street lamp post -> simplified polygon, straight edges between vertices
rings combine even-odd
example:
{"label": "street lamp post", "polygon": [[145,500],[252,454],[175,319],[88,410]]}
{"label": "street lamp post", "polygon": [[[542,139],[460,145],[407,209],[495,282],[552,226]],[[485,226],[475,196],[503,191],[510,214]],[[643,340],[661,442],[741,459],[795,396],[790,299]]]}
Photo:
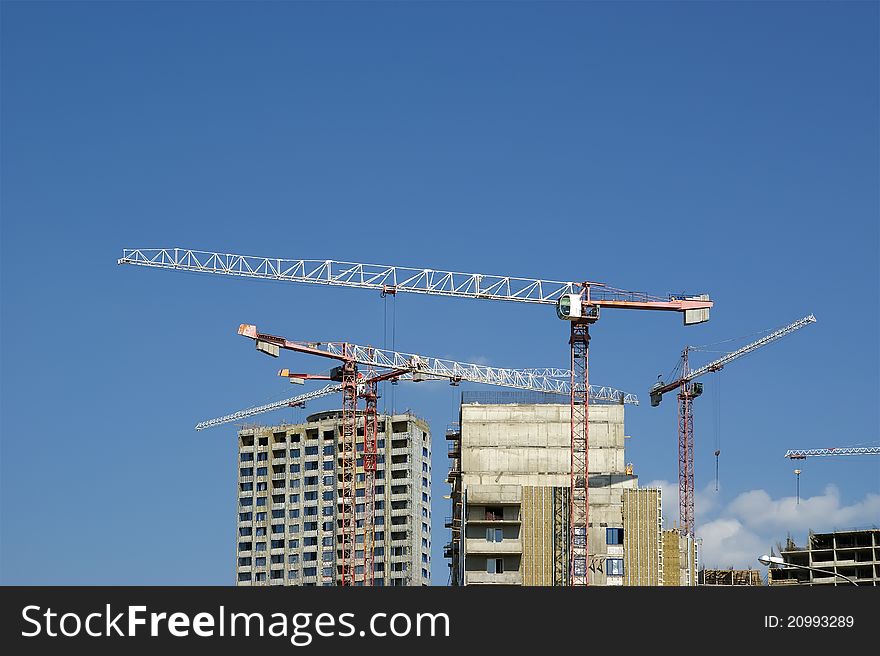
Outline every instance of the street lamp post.
{"label": "street lamp post", "polygon": [[[831,575],[841,578],[854,585],[858,585],[855,581],[850,578],[836,572],[788,562],[780,557],[767,555],[765,554],[758,558],[759,563],[768,566],[772,564],[782,565],[787,567],[803,569]],[[768,585],[769,583],[769,572],[768,574]]]}

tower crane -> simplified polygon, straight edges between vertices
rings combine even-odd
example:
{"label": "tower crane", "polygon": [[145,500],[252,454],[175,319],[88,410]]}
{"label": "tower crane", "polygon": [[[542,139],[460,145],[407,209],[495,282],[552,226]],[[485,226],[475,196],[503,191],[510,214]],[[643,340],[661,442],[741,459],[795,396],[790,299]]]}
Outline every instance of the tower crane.
{"label": "tower crane", "polygon": [[555,306],[558,317],[570,323],[570,366],[569,391],[571,436],[569,507],[569,555],[567,584],[575,586],[588,585],[589,470],[588,455],[589,373],[588,369],[589,327],[598,320],[601,308],[681,312],[685,326],[709,321],[709,312],[713,304],[707,295],[673,295],[662,297],[618,289],[599,282],[567,282],[506,276],[324,260],[302,260],[258,257],[178,248],[163,249],[125,249],[117,262],[122,264],[279,281],[362,288],[395,295],[399,292],[477,299],[489,299]]}
{"label": "tower crane", "polygon": [[880,446],[873,446],[869,447],[836,447],[813,449],[804,449],[790,450],[786,451],[784,457],[794,460],[801,460],[810,457],[845,456],[876,455],[880,455]]}
{"label": "tower crane", "polygon": [[784,337],[816,321],[815,317],[811,314],[803,318],[768,334],[699,368],[691,370],[689,364],[689,352],[696,347],[686,346],[682,352],[680,363],[680,377],[669,383],[658,381],[650,390],[651,407],[660,406],[663,394],[678,389],[679,411],[679,474],[680,530],[682,535],[694,536],[694,469],[693,462],[694,436],[692,402],[702,394],[703,388],[702,383],[693,381],[703,375],[719,371],[726,365],[742,357]]}
{"label": "tower crane", "polygon": [[[304,407],[306,403],[324,397],[340,393],[342,389],[341,384],[332,384],[296,396],[249,408],[244,409],[222,416],[202,421],[195,426],[195,430],[199,431],[228,423],[232,423],[272,411],[292,407]],[[638,405],[638,399],[637,395],[620,391],[606,386],[598,386],[590,385],[590,402],[604,402],[621,403]],[[521,373],[552,371],[556,369],[517,369]],[[411,373],[400,374],[398,380],[413,380]],[[290,377],[285,370],[281,370],[280,375]],[[442,379],[439,377],[429,376],[430,379]]]}
{"label": "tower crane", "polygon": [[[342,441],[343,486],[348,486],[352,508],[347,514],[345,498],[342,494],[343,541],[348,543],[350,553],[355,554],[356,516],[354,509],[356,470],[356,441],[353,428],[357,412],[356,401],[359,395],[365,400],[364,425],[364,472],[365,476],[364,557],[365,584],[372,584],[372,536],[374,480],[377,460],[376,436],[377,430],[377,383],[406,376],[415,382],[429,378],[445,378],[455,385],[464,381],[569,395],[566,381],[539,374],[554,372],[549,370],[514,370],[467,363],[340,342],[297,342],[278,336],[260,333],[254,325],[242,324],[237,333],[253,340],[257,350],[277,358],[281,349],[339,360],[343,364],[331,371],[330,379],[341,379],[339,390],[343,392]],[[593,400],[638,404],[636,396],[608,387],[591,386],[588,391]],[[354,585],[356,570],[347,563],[345,544],[343,548],[342,585]],[[371,372],[363,382],[359,382],[358,365],[367,366]],[[291,378],[303,376],[282,368],[279,375]],[[373,374],[374,369],[387,369],[385,373]]]}

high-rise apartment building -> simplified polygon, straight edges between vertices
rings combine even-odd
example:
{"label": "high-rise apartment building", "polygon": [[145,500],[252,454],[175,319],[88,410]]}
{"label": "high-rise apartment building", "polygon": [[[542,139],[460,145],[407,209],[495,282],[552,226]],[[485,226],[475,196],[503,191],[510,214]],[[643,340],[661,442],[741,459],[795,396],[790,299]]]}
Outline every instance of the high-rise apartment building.
{"label": "high-rise apartment building", "polygon": [[[338,492],[342,473],[340,442],[341,411],[329,411],[308,416],[306,423],[241,429],[238,436],[238,514],[236,528],[236,581],[239,586],[272,585],[334,586],[341,581],[342,534]],[[378,417],[374,537],[374,586],[429,586],[431,577],[431,435],[426,421],[407,413]],[[356,511],[357,517],[356,562],[363,562],[365,495],[363,461],[359,456],[357,463]],[[364,584],[364,565],[354,568],[357,585]],[[357,452],[363,453],[363,427],[358,430]]]}

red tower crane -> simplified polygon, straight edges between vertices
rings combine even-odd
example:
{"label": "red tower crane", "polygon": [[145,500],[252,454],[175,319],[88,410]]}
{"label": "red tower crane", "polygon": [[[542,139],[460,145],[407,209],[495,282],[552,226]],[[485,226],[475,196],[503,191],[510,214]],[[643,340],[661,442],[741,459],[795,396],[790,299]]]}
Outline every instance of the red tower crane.
{"label": "red tower crane", "polygon": [[596,282],[567,282],[506,276],[323,260],[302,260],[259,257],[175,248],[165,249],[125,249],[118,263],[139,266],[290,282],[353,287],[376,290],[384,294],[410,293],[555,305],[558,317],[570,322],[570,355],[571,465],[569,499],[569,540],[568,585],[583,586],[588,585],[588,545],[589,511],[588,489],[589,339],[589,326],[598,320],[600,308],[672,311],[682,313],[685,326],[708,321],[712,302],[707,295],[662,297],[618,289]]}
{"label": "red tower crane", "polygon": [[701,395],[703,390],[702,383],[692,381],[703,375],[719,371],[727,364],[735,360],[794,332],[805,326],[817,321],[812,314],[774,331],[759,339],[694,370],[690,369],[689,352],[695,348],[687,345],[682,352],[680,363],[680,376],[670,383],[658,382],[650,390],[651,407],[659,406],[664,393],[677,389],[679,404],[679,459],[679,471],[680,531],[682,535],[694,536],[694,473],[693,456],[694,452],[693,401]]}

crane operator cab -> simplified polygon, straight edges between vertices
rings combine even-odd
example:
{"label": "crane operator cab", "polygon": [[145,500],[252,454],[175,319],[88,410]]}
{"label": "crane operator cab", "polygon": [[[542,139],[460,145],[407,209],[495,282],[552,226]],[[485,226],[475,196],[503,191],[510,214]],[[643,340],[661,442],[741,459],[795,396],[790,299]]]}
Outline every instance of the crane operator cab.
{"label": "crane operator cab", "polygon": [[599,317],[599,307],[595,305],[585,306],[579,294],[564,294],[557,300],[556,309],[558,318],[570,321],[586,321],[591,322],[596,321]]}

